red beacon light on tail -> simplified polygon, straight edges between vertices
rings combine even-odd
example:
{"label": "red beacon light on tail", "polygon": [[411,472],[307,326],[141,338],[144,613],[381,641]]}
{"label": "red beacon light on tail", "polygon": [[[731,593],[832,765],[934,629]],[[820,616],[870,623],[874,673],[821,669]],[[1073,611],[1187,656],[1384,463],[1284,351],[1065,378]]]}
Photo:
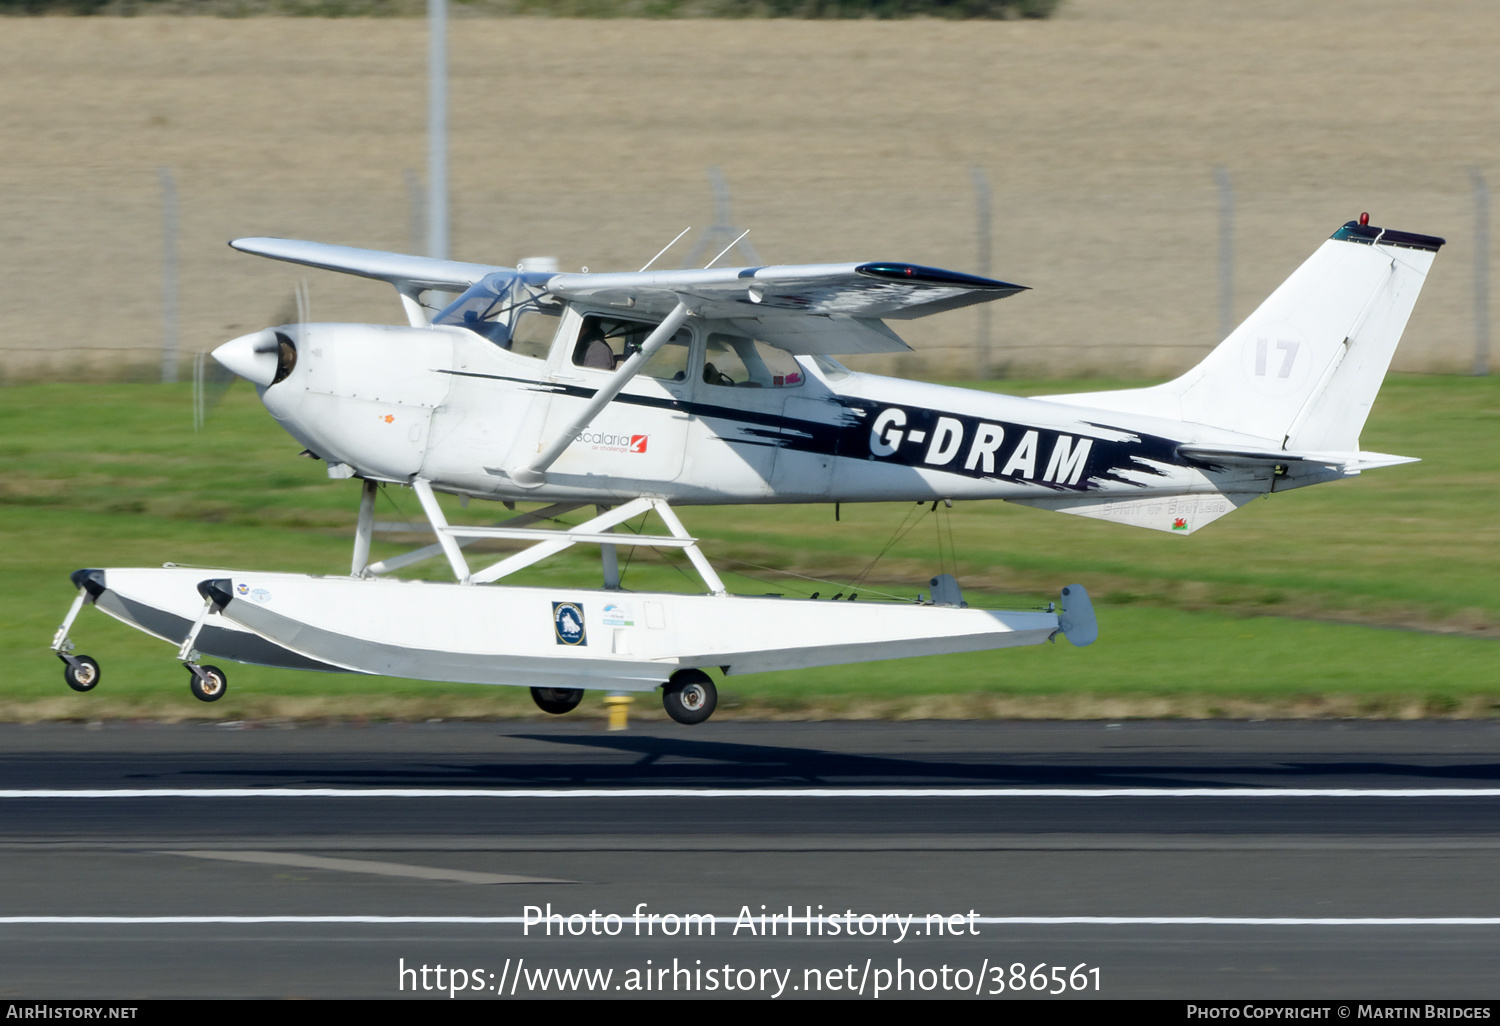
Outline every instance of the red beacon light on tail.
{"label": "red beacon light on tail", "polygon": [[1369,212],[1362,212],[1359,217],[1359,224],[1362,226],[1368,226],[1369,222]]}

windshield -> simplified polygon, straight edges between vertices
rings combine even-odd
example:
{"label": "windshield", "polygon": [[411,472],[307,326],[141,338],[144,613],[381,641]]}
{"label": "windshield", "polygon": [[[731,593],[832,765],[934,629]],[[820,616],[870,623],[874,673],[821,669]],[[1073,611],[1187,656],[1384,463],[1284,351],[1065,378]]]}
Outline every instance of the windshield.
{"label": "windshield", "polygon": [[524,274],[512,271],[502,271],[488,275],[466,291],[434,318],[433,323],[467,328],[505,349],[512,349],[512,339],[526,314],[541,314],[550,319],[559,315],[562,307],[541,288],[549,274]]}

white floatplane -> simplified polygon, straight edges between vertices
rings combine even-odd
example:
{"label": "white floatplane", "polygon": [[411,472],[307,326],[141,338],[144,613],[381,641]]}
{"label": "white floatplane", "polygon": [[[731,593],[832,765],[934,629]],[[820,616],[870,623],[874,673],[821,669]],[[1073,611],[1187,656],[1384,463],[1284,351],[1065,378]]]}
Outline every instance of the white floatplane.
{"label": "white floatplane", "polygon": [[[1205,360],[1172,382],[1140,389],[1026,399],[849,371],[834,356],[909,349],[887,323],[1012,296],[1023,286],[923,266],[882,262],[587,274],[504,268],[281,239],[249,238],[230,243],[243,252],[384,281],[396,287],[408,325],[293,323],[259,331],[220,345],[214,359],[254,384],[271,415],[338,479],[359,478],[362,489],[350,576],[332,577],[182,567],[86,569],[72,575],[79,593],[52,644],[75,691],[98,686],[99,663],[75,652],[68,632],[85,603],[176,646],[197,698],[217,700],[228,682],[204,657],[292,668],[522,686],[550,713],[575,708],[587,688],[624,692],[662,689],[666,710],[681,723],[702,722],[717,702],[708,667],[732,674],[1038,644],[1061,634],[1078,646],[1094,642],[1098,627],[1085,589],[1073,584],[1045,611],[970,610],[951,576],[939,575],[919,604],[731,596],[672,507],[702,504],[1002,500],[1186,536],[1257,497],[1412,460],[1360,449],[1359,436],[1441,239],[1372,227],[1364,216],[1341,227]],[[382,486],[411,488],[437,541],[400,556],[370,563],[376,493]],[[615,551],[627,544],[681,550],[703,581],[703,595],[623,591]],[[603,584],[597,589],[523,587],[495,582],[579,543],[601,548]],[[435,495],[546,504],[487,527],[450,524]],[[482,538],[530,544],[486,566],[472,566],[463,548]],[[453,582],[394,580],[390,572],[435,557],[447,560]],[[621,536],[613,530],[641,514],[655,514],[664,533]],[[429,320],[425,295],[459,294]],[[594,514],[572,527],[547,526],[579,508]]]}

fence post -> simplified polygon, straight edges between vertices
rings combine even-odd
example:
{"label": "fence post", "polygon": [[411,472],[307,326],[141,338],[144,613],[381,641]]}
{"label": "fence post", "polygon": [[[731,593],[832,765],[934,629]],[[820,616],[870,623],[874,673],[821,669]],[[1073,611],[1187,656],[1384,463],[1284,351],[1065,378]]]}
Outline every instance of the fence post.
{"label": "fence post", "polygon": [[429,203],[427,220],[428,256],[445,259],[449,256],[449,234],[447,152],[448,85],[447,80],[447,0],[427,0],[429,38],[429,132],[428,173]]}
{"label": "fence post", "polygon": [[177,191],[171,169],[159,166],[158,172],[161,194],[162,224],[162,318],[161,383],[175,383],[178,378],[178,255],[177,251],[178,221]]}
{"label": "fence post", "polygon": [[[992,213],[990,184],[983,169],[976,165],[971,167],[976,206],[976,274],[988,278],[991,274]],[[992,374],[991,345],[991,309],[989,303],[979,303],[977,307],[976,362],[975,371],[978,380],[987,380]]]}
{"label": "fence post", "polygon": [[1218,249],[1219,329],[1217,342],[1227,338],[1234,328],[1233,313],[1233,267],[1234,247],[1233,232],[1234,210],[1234,191],[1229,172],[1222,166],[1217,166],[1214,173],[1218,189],[1219,211],[1219,245]]}
{"label": "fence post", "polygon": [[409,236],[408,251],[414,254],[423,253],[426,247],[425,208],[425,199],[421,185],[416,172],[410,168],[405,168],[403,174],[406,187],[408,203],[408,232]]}

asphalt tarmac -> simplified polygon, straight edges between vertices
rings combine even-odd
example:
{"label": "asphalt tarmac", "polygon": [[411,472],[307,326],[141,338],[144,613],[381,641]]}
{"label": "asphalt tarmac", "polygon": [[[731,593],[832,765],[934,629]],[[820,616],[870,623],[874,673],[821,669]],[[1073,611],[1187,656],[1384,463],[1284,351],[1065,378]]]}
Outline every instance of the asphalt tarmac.
{"label": "asphalt tarmac", "polygon": [[509,1000],[537,996],[850,997],[1083,997],[1415,999],[1500,997],[1494,964],[1500,935],[1500,726],[1487,723],[773,723],[643,724],[612,734],[593,721],[310,727],[121,724],[0,726],[0,998],[333,997]]}

